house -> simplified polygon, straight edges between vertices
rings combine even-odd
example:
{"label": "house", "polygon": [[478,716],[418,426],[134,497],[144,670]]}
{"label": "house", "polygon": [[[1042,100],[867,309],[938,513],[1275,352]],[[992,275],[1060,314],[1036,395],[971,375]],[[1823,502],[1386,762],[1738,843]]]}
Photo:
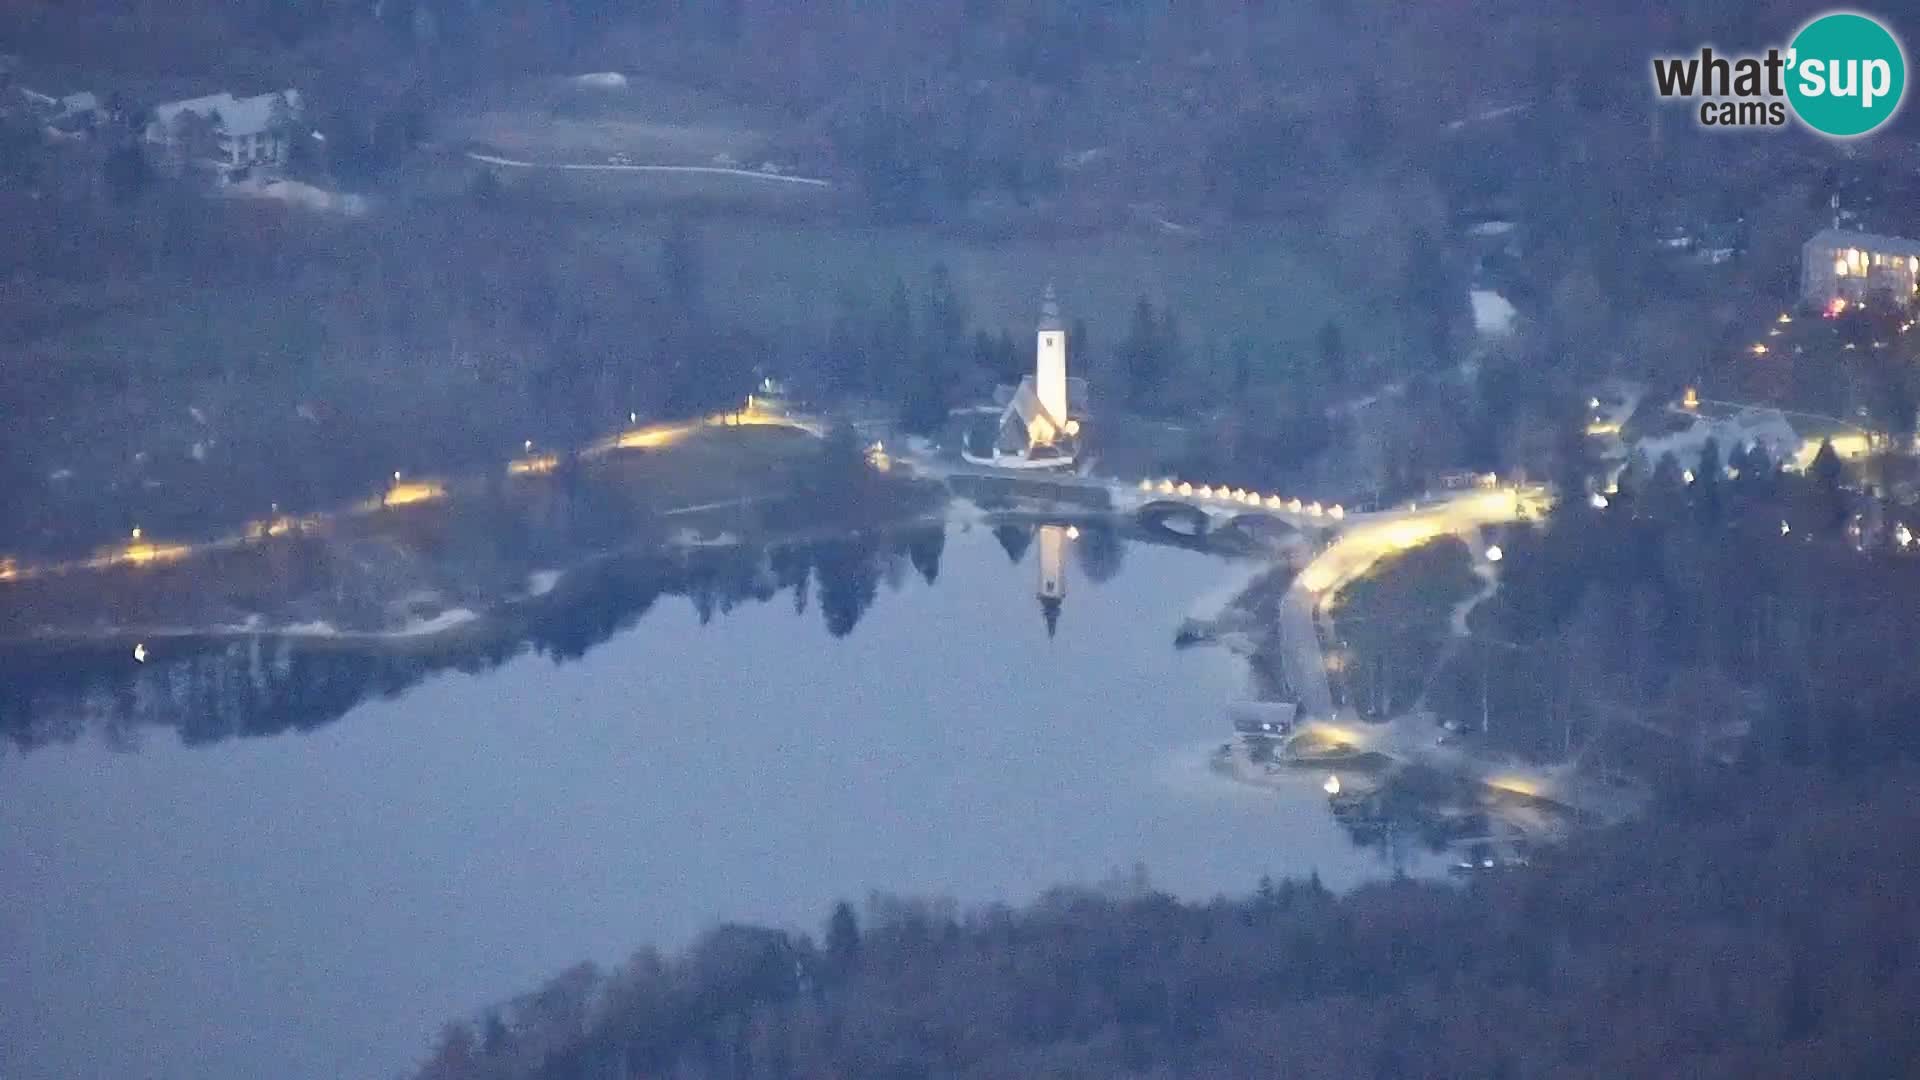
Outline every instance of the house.
{"label": "house", "polygon": [[240,99],[227,92],[159,105],[153,108],[144,136],[155,164],[178,175],[190,167],[205,170],[221,183],[250,178],[260,172],[273,172],[285,166],[289,157],[295,127],[303,108],[299,92],[292,89]]}
{"label": "house", "polygon": [[61,125],[69,127],[89,125],[97,118],[101,110],[101,103],[95,94],[83,91],[62,95],[45,93],[19,84],[16,88],[18,102],[36,119],[49,126]]}
{"label": "house", "polygon": [[1911,303],[1920,291],[1920,240],[1826,228],[1803,244],[1801,296],[1806,305],[1828,309],[1838,301],[1857,304],[1877,292],[1889,293],[1899,304]]}
{"label": "house", "polygon": [[1255,701],[1235,701],[1228,704],[1227,711],[1237,734],[1244,739],[1276,738],[1290,733],[1295,726],[1297,707],[1295,703]]}
{"label": "house", "polygon": [[1703,226],[1694,247],[1695,256],[1701,261],[1711,265],[1718,265],[1731,261],[1744,249],[1744,218],[1728,221],[1711,221]]}
{"label": "house", "polygon": [[1872,437],[1862,429],[1807,414],[1788,414],[1776,408],[1701,401],[1689,397],[1693,404],[1669,405],[1650,422],[1642,426],[1647,430],[1629,445],[1621,444],[1622,458],[1643,455],[1651,466],[1670,453],[1684,469],[1697,468],[1708,439],[1715,442],[1724,465],[1737,449],[1763,448],[1770,459],[1790,469],[1806,469],[1824,442],[1830,442],[1842,459],[1853,460],[1872,451]]}

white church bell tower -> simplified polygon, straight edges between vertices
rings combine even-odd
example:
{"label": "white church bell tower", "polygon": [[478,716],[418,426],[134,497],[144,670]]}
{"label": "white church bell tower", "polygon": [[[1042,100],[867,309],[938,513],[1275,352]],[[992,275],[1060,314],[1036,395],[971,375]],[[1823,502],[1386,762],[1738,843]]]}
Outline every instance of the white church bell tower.
{"label": "white church bell tower", "polygon": [[1067,363],[1067,333],[1062,321],[1053,285],[1049,282],[1045,291],[1037,334],[1035,382],[1034,390],[1043,409],[1056,423],[1063,424],[1068,420]]}

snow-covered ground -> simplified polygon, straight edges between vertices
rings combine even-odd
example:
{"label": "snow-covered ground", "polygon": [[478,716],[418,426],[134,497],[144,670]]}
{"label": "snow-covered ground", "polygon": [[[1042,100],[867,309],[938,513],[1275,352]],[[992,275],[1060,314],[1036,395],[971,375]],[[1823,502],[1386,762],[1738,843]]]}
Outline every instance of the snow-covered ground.
{"label": "snow-covered ground", "polygon": [[1518,310],[1499,292],[1487,289],[1475,289],[1470,291],[1470,299],[1476,331],[1484,337],[1495,338],[1506,337],[1512,334]]}
{"label": "snow-covered ground", "polygon": [[271,200],[319,212],[334,213],[352,217],[364,216],[371,208],[366,196],[331,191],[298,181],[276,180],[272,181],[241,181],[222,188],[222,193],[229,197]]}

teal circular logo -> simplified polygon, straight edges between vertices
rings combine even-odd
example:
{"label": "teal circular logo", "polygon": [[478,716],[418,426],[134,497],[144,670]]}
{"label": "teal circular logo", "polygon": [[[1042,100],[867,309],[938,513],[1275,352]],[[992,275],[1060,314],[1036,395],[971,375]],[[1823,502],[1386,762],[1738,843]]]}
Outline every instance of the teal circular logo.
{"label": "teal circular logo", "polygon": [[1890,119],[1901,102],[1905,81],[1905,58],[1899,42],[1878,21],[1855,13],[1834,13],[1817,18],[1804,27],[1789,45],[1787,96],[1797,116],[1816,132],[1835,137],[1852,137],[1870,132]]}

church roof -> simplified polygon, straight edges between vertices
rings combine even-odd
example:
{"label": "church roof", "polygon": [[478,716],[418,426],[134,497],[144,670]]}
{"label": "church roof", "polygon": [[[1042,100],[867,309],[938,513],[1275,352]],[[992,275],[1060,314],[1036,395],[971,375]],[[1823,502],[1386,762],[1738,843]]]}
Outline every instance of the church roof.
{"label": "church roof", "polygon": [[1009,414],[1015,415],[1030,428],[1036,419],[1043,418],[1056,429],[1064,428],[1064,418],[1055,417],[1051,415],[1039,399],[1033,377],[1027,375],[1022,381],[1007,406]]}
{"label": "church roof", "polygon": [[1044,292],[1039,327],[1041,331],[1065,331],[1053,284],[1049,282]]}

